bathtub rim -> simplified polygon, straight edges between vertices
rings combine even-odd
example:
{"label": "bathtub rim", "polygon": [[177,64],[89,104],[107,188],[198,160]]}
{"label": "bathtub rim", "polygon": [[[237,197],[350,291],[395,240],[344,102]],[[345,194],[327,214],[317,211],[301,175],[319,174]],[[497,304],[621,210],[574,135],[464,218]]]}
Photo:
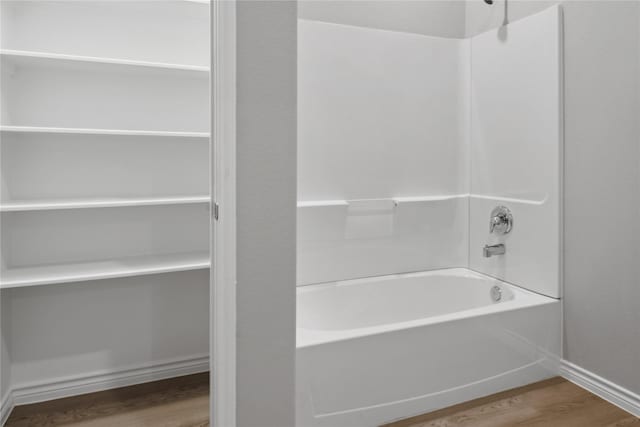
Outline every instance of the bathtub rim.
{"label": "bathtub rim", "polygon": [[411,320],[359,328],[332,330],[326,330],[303,328],[296,325],[296,349],[308,348],[338,342],[363,338],[426,326],[433,326],[488,315],[556,303],[561,303],[559,299],[540,294],[514,284],[465,267],[452,267],[443,269],[421,271],[369,277],[297,286],[296,295],[312,292],[319,289],[340,286],[350,286],[375,281],[443,275],[474,278],[488,281],[509,289],[513,294],[513,298],[507,301],[434,316]]}

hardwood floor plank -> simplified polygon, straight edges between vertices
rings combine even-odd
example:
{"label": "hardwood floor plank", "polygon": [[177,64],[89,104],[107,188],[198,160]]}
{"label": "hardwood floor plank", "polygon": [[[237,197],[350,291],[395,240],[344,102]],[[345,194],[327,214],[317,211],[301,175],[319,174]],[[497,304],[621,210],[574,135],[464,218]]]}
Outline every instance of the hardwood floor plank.
{"label": "hardwood floor plank", "polygon": [[208,425],[209,407],[209,373],[203,373],[78,396],[40,403],[16,407],[4,427],[55,427],[59,426],[94,427],[120,426],[125,427],[199,427]]}

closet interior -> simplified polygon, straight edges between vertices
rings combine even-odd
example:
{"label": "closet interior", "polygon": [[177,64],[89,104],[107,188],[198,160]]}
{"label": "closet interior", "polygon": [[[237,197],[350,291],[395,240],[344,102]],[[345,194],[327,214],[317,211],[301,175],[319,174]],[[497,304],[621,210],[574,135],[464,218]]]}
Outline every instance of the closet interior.
{"label": "closet interior", "polygon": [[208,370],[208,351],[210,175],[210,24],[208,0],[143,1],[1,1],[1,80],[2,90],[0,130],[1,194],[0,200],[1,222],[2,385],[0,399],[22,404]]}

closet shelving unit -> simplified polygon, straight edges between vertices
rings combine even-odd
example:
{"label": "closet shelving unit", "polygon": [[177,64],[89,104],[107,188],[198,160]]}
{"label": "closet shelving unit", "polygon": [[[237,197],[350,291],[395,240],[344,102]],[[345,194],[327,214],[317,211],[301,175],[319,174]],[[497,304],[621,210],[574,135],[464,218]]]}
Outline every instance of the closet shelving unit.
{"label": "closet shelving unit", "polygon": [[[2,46],[0,50],[2,86],[2,116],[0,122],[0,159],[3,169],[0,202],[2,234],[2,264],[0,288],[51,285],[209,268],[208,238],[209,214],[209,91],[208,38],[208,1],[177,0],[166,2],[90,2],[3,2]],[[62,27],[53,21],[65,17],[83,23],[82,28]],[[109,19],[117,18],[120,28],[108,28]],[[104,35],[105,29],[113,33],[113,41]],[[190,43],[201,34],[203,43]],[[114,37],[121,30],[125,37]]]}

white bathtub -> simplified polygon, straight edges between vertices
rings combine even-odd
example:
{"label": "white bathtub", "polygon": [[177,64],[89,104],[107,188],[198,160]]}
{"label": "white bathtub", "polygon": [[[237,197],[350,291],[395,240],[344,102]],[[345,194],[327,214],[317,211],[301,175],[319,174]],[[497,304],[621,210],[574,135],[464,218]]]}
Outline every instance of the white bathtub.
{"label": "white bathtub", "polygon": [[[299,287],[297,298],[297,426],[369,427],[427,412],[496,392],[553,376],[560,347],[560,305],[558,301],[465,269],[448,269],[436,271],[370,278]],[[493,301],[492,290],[493,294],[501,296],[499,301]]]}

